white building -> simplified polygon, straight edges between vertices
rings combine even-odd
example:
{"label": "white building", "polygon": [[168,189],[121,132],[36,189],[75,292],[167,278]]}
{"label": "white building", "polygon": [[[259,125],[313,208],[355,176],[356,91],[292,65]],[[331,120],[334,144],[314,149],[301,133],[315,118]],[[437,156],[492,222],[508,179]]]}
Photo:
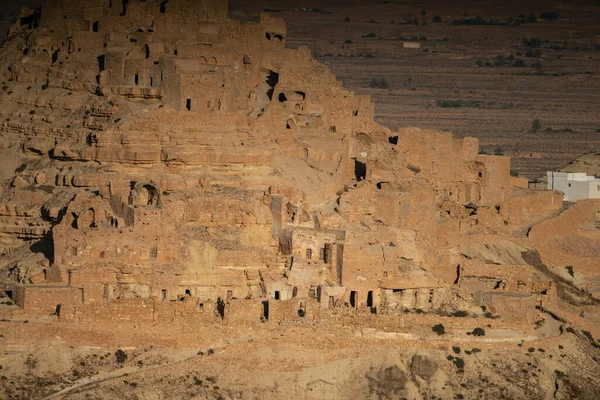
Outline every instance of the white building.
{"label": "white building", "polygon": [[600,198],[600,179],[593,176],[587,176],[586,173],[579,173],[561,172],[547,171],[547,188],[553,190],[558,190],[563,192],[563,201],[573,201],[596,198]]}

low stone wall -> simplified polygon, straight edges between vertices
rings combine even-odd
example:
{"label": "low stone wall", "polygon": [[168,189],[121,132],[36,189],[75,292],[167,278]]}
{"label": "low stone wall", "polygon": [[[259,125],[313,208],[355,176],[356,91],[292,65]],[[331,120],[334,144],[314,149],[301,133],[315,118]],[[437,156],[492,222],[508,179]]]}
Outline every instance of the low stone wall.
{"label": "low stone wall", "polygon": [[167,324],[178,322],[203,323],[216,323],[221,320],[214,312],[214,307],[212,303],[200,303],[194,298],[190,297],[183,301],[158,301],[154,299],[121,299],[114,301],[85,304],[66,304],[61,307],[60,316],[60,322],[122,322],[145,323],[157,322]]}
{"label": "low stone wall", "polygon": [[82,294],[80,289],[67,286],[35,286],[29,285],[27,286],[17,286],[14,291],[13,298],[14,303],[18,305],[25,310],[36,310],[47,311],[51,313],[57,311],[57,306],[68,303],[75,304],[82,302]]}

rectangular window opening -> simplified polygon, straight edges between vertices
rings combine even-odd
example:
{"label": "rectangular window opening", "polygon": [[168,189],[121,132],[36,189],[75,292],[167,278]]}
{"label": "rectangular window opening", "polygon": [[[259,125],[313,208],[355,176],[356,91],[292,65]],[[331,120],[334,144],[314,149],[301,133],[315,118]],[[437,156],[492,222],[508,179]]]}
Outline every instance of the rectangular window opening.
{"label": "rectangular window opening", "polygon": [[357,291],[351,291],[350,296],[350,303],[351,307],[357,307],[358,303],[358,295]]}

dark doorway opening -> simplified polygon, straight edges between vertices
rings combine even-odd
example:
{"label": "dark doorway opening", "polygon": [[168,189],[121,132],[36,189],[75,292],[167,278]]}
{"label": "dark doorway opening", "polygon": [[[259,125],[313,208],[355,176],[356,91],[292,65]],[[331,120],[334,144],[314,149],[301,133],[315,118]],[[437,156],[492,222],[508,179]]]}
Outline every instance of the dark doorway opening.
{"label": "dark doorway opening", "polygon": [[187,111],[191,111],[192,100],[189,97],[186,101],[186,107]]}
{"label": "dark doorway opening", "polygon": [[358,301],[358,293],[355,291],[351,291],[350,296],[350,303],[351,307],[357,307]]}
{"label": "dark doorway opening", "polygon": [[165,289],[161,290],[161,299],[162,301],[166,301],[167,299],[167,291],[168,290]]}
{"label": "dark doorway opening", "polygon": [[101,72],[105,70],[105,55],[101,55],[97,57],[99,69],[99,72]]}
{"label": "dark doorway opening", "polygon": [[269,306],[268,301],[264,301],[262,302],[263,310],[263,315],[264,319],[268,321],[269,317]]}
{"label": "dark doorway opening", "polygon": [[389,143],[392,144],[397,145],[398,143],[398,136],[392,136],[388,138]]}
{"label": "dark doorway opening", "polygon": [[270,101],[272,99],[274,91],[274,88],[278,82],[279,78],[279,73],[269,70],[269,74],[266,77],[266,82],[270,88],[266,93]]}
{"label": "dark doorway opening", "polygon": [[329,243],[325,243],[324,248],[324,255],[323,262],[326,264],[331,264],[332,262],[332,245]]}
{"label": "dark doorway opening", "polygon": [[355,159],[354,171],[356,180],[359,181],[366,179],[367,171],[367,165]]}
{"label": "dark doorway opening", "polygon": [[187,296],[191,296],[191,291],[190,289],[186,289],[185,291],[185,295]]}
{"label": "dark doorway opening", "polygon": [[139,83],[139,75],[137,74],[135,74],[134,79],[135,85],[138,85]]}
{"label": "dark doorway opening", "polygon": [[99,22],[97,21],[96,20],[93,24],[93,32],[99,32]]}
{"label": "dark doorway opening", "polygon": [[122,13],[119,15],[124,16],[126,15],[129,0],[122,0]]}
{"label": "dark doorway opening", "polygon": [[274,299],[276,300],[280,300],[280,293],[279,291],[275,291],[274,294]]}
{"label": "dark doorway opening", "polygon": [[58,316],[60,316],[61,304],[58,304],[55,309],[55,314]]}
{"label": "dark doorway opening", "polygon": [[368,291],[367,300],[367,306],[369,307],[373,307],[373,291]]}
{"label": "dark doorway opening", "polygon": [[312,249],[307,249],[306,252],[306,258],[307,260],[311,260],[312,258]]}

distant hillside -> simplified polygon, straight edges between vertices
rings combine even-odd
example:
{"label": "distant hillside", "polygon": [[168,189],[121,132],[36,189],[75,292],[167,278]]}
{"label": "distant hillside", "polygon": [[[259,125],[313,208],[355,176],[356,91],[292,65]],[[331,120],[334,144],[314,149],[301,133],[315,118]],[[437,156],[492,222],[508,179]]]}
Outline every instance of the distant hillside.
{"label": "distant hillside", "polygon": [[572,161],[565,167],[561,169],[561,171],[568,172],[586,172],[587,175],[591,175],[600,176],[600,151],[590,153],[586,154]]}

